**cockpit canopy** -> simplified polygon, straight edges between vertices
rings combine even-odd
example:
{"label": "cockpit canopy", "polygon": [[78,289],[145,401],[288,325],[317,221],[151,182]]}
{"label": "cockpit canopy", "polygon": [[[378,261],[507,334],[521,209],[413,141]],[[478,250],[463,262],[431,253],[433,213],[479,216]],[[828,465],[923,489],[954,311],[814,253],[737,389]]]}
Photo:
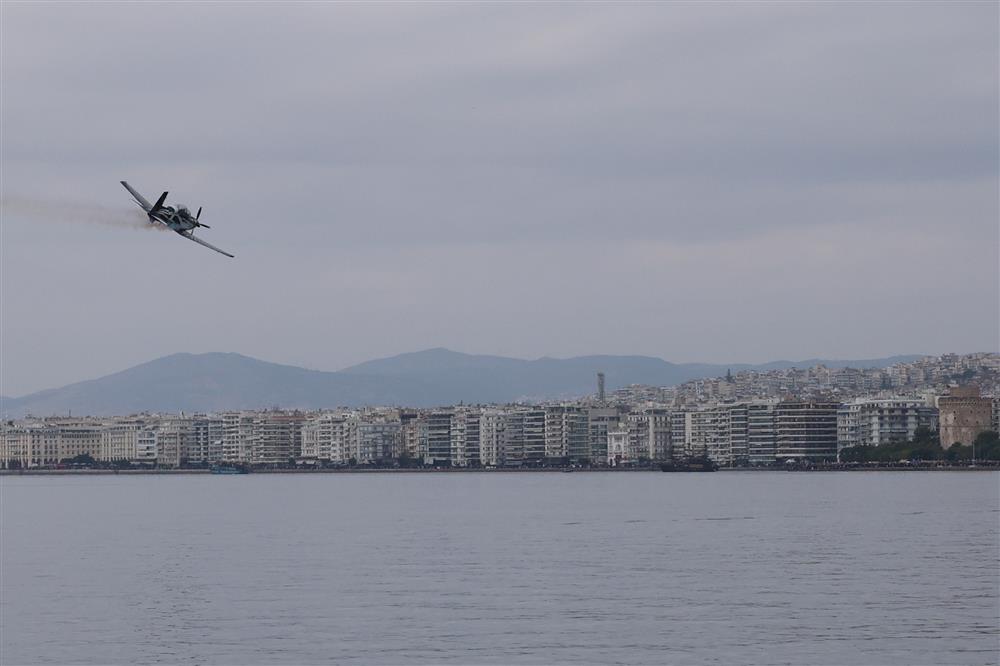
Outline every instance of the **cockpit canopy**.
{"label": "cockpit canopy", "polygon": [[189,214],[189,210],[187,206],[183,204],[178,204],[177,212],[181,214]]}

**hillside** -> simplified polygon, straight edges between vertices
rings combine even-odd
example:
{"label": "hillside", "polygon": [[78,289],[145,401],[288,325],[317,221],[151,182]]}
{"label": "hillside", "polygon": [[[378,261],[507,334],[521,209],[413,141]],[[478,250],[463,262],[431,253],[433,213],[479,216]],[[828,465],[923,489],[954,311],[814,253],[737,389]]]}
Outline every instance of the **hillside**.
{"label": "hillside", "polygon": [[184,412],[280,407],[310,409],[371,404],[423,407],[460,403],[506,402],[515,400],[573,397],[594,393],[598,370],[606,374],[608,391],[631,384],[671,386],[691,379],[723,375],[727,369],[799,367],[824,363],[830,366],[881,367],[910,357],[839,362],[816,360],[795,363],[780,361],[763,365],[674,364],[651,356],[588,356],[565,359],[545,358],[530,360],[458,353],[444,349],[434,349],[370,361],[334,373],[272,363],[233,353],[173,354],[110,375],[20,397],[0,399],[0,413],[11,419],[27,414],[42,415],[74,413],[96,415],[125,414],[143,411]]}

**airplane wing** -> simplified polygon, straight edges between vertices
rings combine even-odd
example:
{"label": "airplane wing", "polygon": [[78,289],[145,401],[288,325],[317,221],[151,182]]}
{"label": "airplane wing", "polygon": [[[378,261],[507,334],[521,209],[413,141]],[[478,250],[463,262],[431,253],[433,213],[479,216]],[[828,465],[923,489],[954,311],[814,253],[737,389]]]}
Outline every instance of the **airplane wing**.
{"label": "airplane wing", "polygon": [[190,233],[185,233],[177,230],[178,234],[186,238],[211,249],[233,259],[234,255],[230,254],[219,248],[212,245]]}
{"label": "airplane wing", "polygon": [[151,209],[152,205],[125,181],[120,181],[122,185],[126,188],[140,206],[148,213]]}

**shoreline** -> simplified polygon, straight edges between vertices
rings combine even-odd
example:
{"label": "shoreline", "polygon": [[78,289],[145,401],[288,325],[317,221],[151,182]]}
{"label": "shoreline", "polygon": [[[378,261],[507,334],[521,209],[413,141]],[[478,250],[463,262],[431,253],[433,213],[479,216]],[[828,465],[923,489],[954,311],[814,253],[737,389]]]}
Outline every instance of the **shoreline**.
{"label": "shoreline", "polygon": [[[417,474],[461,473],[470,474],[553,473],[618,473],[663,472],[658,468],[526,468],[504,469],[464,468],[384,468],[374,469],[352,468],[290,469],[275,468],[271,469],[250,469],[246,474]],[[793,472],[981,472],[1000,472],[1000,465],[952,466],[917,466],[898,465],[894,466],[864,467],[757,468],[719,468],[717,472],[730,473]],[[139,475],[212,475],[212,470],[205,468],[159,469],[0,469],[0,477],[11,476],[52,476]],[[222,476],[245,475],[241,474],[222,474]],[[705,472],[682,472],[682,474],[701,473]]]}

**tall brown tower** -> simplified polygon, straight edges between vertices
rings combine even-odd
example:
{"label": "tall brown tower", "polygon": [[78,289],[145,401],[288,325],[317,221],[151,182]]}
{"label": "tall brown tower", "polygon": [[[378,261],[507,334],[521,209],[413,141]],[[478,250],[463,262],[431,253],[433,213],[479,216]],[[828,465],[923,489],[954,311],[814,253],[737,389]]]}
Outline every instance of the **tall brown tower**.
{"label": "tall brown tower", "polygon": [[990,430],[992,423],[992,400],[981,397],[978,386],[966,386],[950,388],[949,395],[938,397],[940,441],[942,448],[947,449],[957,442],[969,446],[979,433]]}

